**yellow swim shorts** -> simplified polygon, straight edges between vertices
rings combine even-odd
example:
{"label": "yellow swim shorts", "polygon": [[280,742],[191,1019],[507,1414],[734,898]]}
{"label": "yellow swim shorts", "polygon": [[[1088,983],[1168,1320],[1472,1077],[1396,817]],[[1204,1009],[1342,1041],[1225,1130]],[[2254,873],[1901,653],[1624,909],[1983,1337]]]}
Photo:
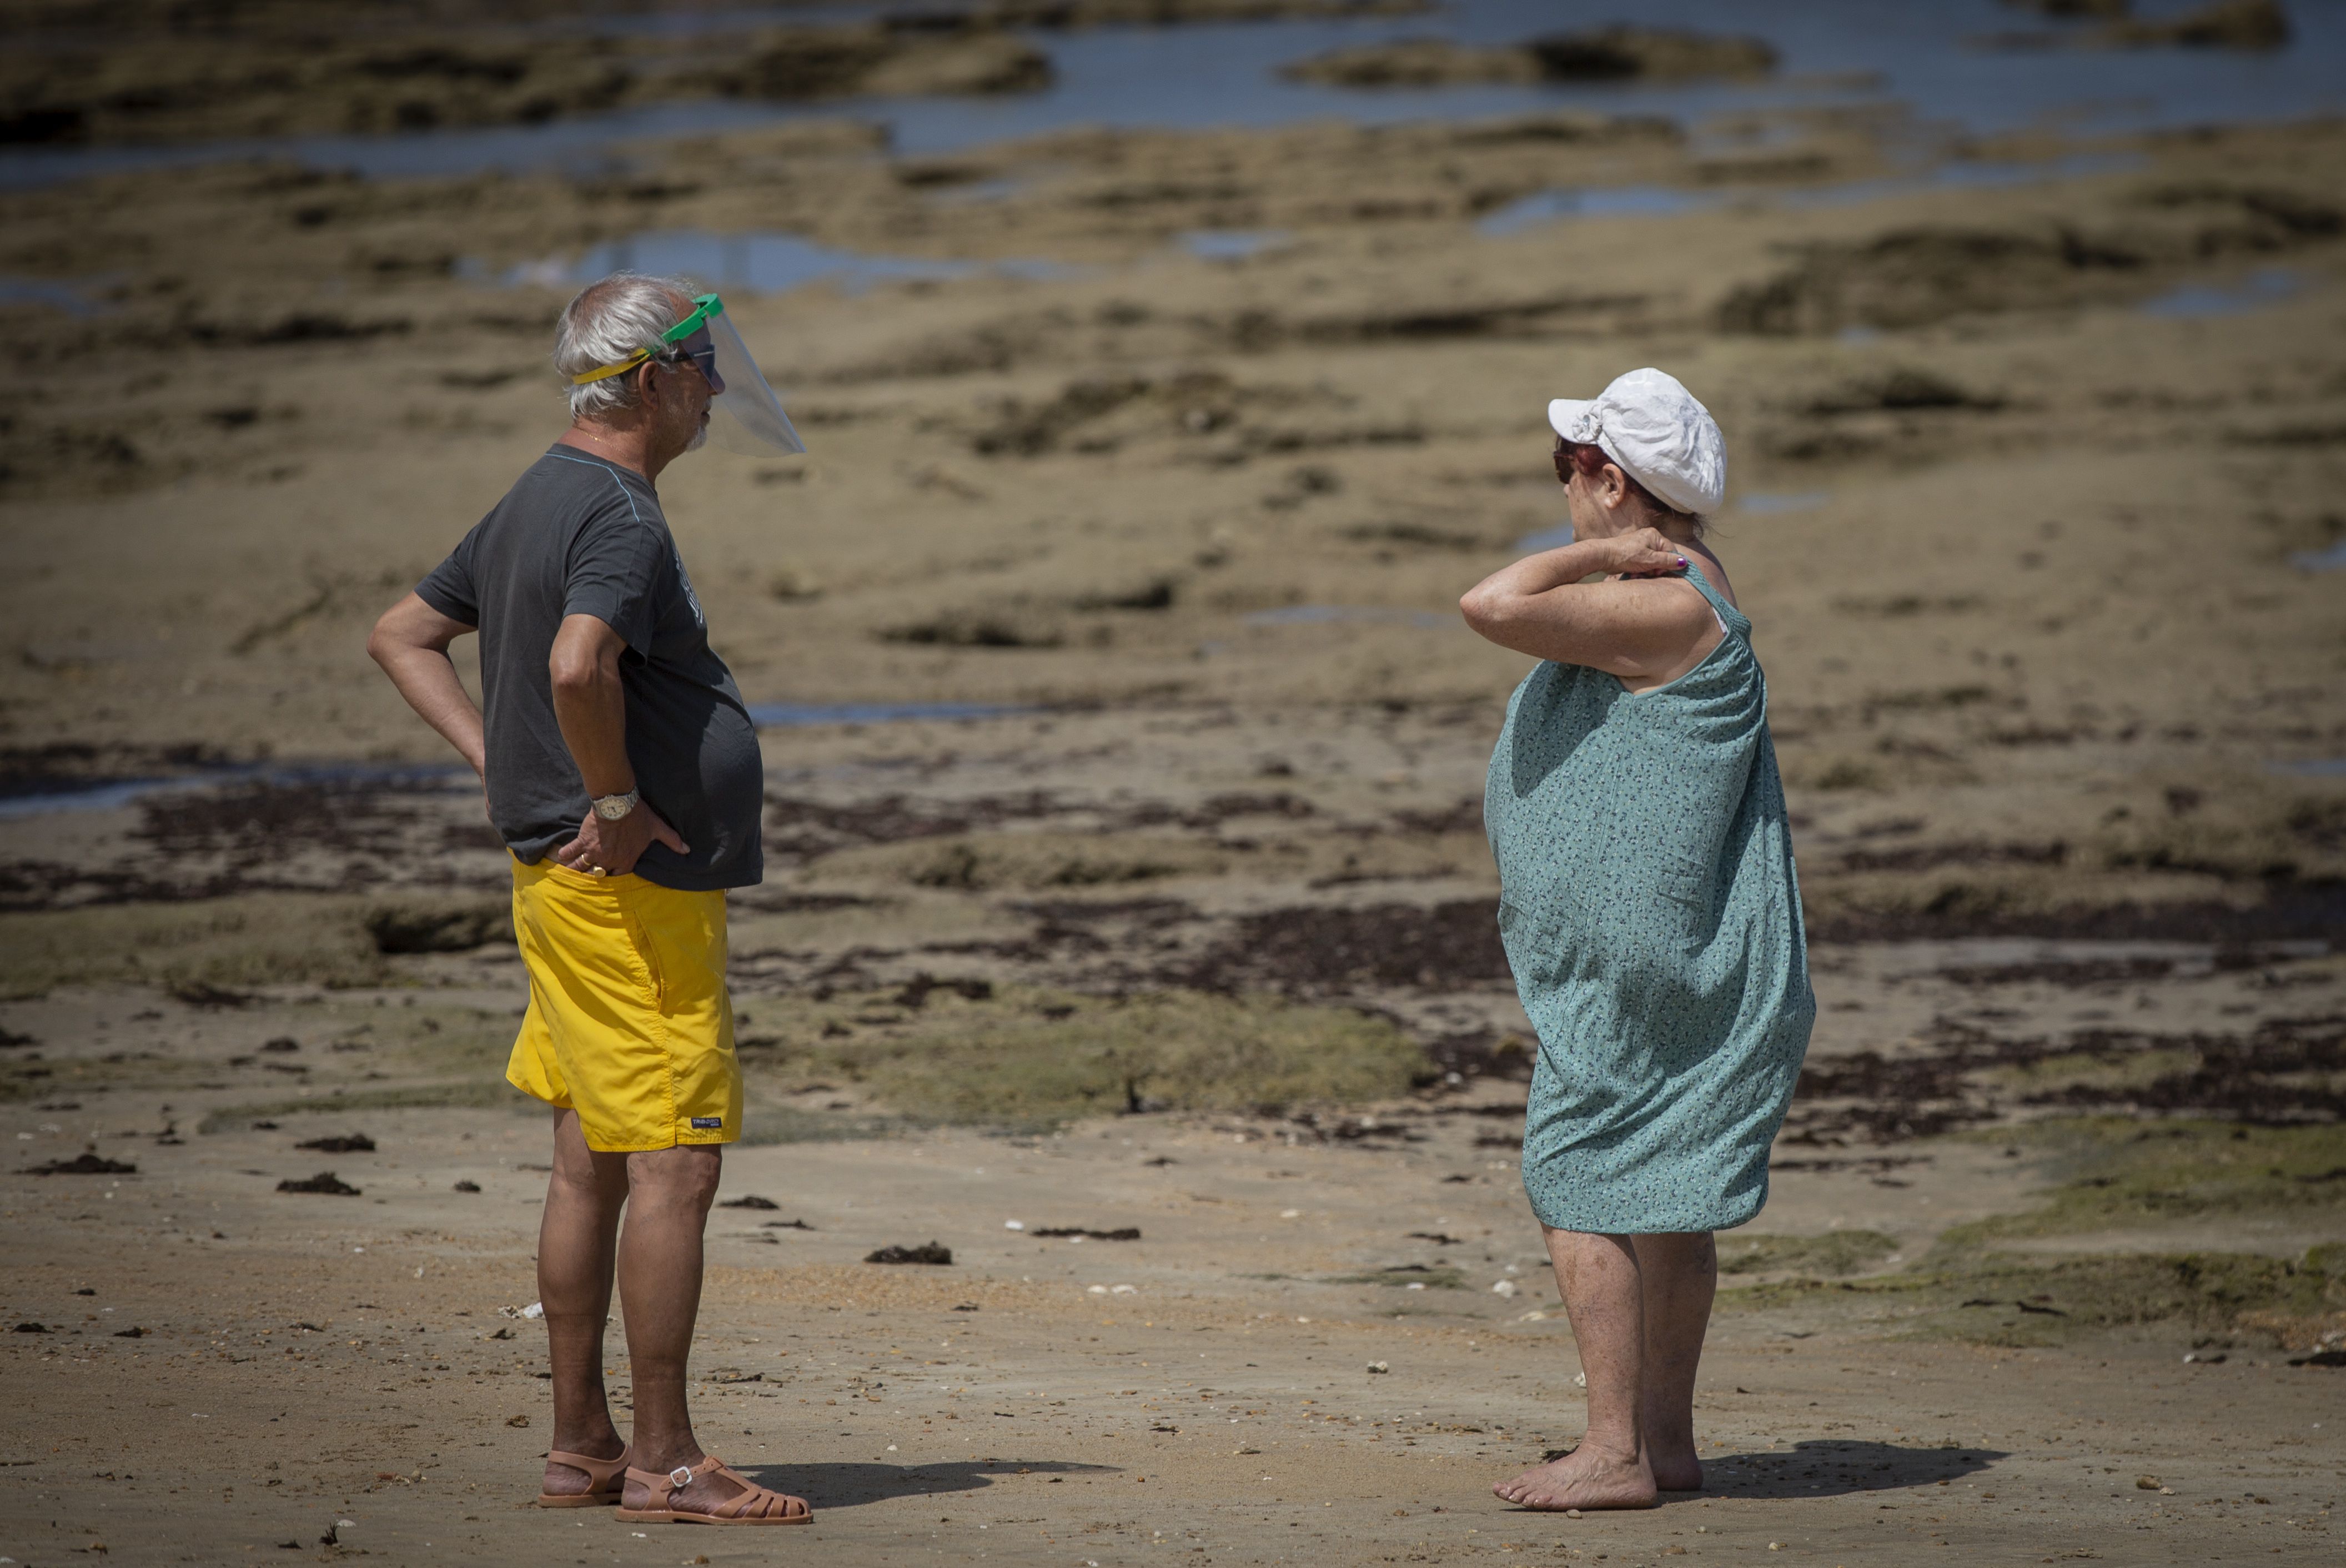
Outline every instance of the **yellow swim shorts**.
{"label": "yellow swim shorts", "polygon": [[531,997],[505,1074],[517,1088],[556,1107],[576,1108],[587,1146],[600,1152],[631,1152],[733,1141],[740,1136],[743,1095],[726,972],[727,927],[724,892],[676,891],[631,875],[597,878],[565,869],[549,858],[535,865],[514,862],[513,922],[529,976]]}

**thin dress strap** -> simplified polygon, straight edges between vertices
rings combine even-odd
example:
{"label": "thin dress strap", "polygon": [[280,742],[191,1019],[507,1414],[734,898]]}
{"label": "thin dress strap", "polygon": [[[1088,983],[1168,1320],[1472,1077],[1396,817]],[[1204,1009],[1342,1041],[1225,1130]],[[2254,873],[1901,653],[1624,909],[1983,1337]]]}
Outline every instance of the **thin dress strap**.
{"label": "thin dress strap", "polygon": [[1721,622],[1722,630],[1731,630],[1737,623],[1748,633],[1751,624],[1733,604],[1726,599],[1708,580],[1693,558],[1688,557],[1687,578],[1706,598]]}

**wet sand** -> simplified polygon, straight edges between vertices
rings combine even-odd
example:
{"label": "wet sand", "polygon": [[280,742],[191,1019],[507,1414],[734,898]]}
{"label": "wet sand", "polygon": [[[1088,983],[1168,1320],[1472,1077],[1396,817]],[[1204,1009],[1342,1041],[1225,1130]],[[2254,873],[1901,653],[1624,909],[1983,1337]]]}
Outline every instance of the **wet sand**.
{"label": "wet sand", "polygon": [[[654,230],[784,231],[863,254],[1053,267],[732,300],[813,448],[795,462],[688,457],[662,489],[717,640],[752,703],[975,703],[991,718],[768,728],[770,879],[732,905],[750,1123],[719,1212],[698,1377],[710,1447],[817,1502],[812,1546],[852,1561],[1311,1562],[1793,1556],[2325,1562],[2340,1471],[2337,1362],[2346,1347],[2346,959],[2337,577],[2307,565],[2340,544],[2341,130],[2327,123],[1962,149],[2043,178],[1908,178],[1881,115],[1803,109],[1686,136],[1634,116],[1217,133],[1093,132],[907,158],[844,119],[642,147],[622,172],[365,183],[276,164],[132,174],[0,195],[0,275],[63,280],[91,311],[0,302],[26,364],[66,366],[12,415],[0,514],[23,584],[0,709],[14,792],[170,775],[191,785],[96,809],[0,815],[0,1114],[23,1170],[89,1154],[136,1172],[5,1176],[8,1338],[0,1551],[23,1561],[370,1554],[391,1562],[743,1559],[770,1543],[525,1511],[548,1420],[527,1304],[545,1128],[497,1080],[522,990],[476,795],[438,775],[280,772],[205,785],[208,768],[442,761],[360,650],[364,631],[561,428],[542,354],[561,290],[479,281]],[[1650,361],[1685,376],[1728,431],[1734,489],[1717,534],[1768,663],[1824,1012],[1763,1217],[1737,1237],[1697,1411],[1709,1486],[1648,1514],[1576,1521],[1512,1513],[1486,1488],[1578,1434],[1577,1368],[1514,1174],[1527,1032],[1496,949],[1478,794],[1515,660],[1455,623],[1456,594],[1562,516],[1545,465],[1543,402]],[[1476,225],[1559,186],[1630,190],[1655,211],[1479,233]],[[936,1240],[950,1268],[864,1264],[873,1248]],[[1231,260],[1184,248],[1196,230],[1262,235]],[[1139,1228],[1138,1241],[1036,1239],[1042,1227]],[[1239,1052],[1225,1072],[1164,1016]],[[329,1169],[357,1196],[278,1191]],[[372,1152],[294,1146],[362,1132]]]}

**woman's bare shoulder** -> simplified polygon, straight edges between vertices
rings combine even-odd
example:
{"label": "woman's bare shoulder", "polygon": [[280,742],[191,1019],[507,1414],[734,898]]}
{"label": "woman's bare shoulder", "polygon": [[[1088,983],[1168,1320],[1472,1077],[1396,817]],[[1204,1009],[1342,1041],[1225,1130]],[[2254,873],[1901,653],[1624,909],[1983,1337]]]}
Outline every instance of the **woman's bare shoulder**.
{"label": "woman's bare shoulder", "polygon": [[1723,565],[1707,545],[1697,545],[1688,547],[1692,550],[1705,575],[1729,603],[1739,609],[1739,600]]}

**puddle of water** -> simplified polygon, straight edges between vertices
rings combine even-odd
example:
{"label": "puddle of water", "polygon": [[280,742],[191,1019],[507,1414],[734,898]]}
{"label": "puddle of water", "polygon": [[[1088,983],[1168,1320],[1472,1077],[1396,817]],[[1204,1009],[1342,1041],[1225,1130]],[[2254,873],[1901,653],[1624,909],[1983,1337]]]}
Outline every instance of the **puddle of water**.
{"label": "puddle of water", "polygon": [[1240,260],[1287,245],[1292,237],[1283,230],[1195,229],[1183,232],[1178,238],[1179,247],[1192,256],[1209,260]]}
{"label": "puddle of water", "polygon": [[[475,786],[472,771],[462,764],[347,764],[254,765],[213,769],[195,774],[172,777],[100,779],[0,798],[0,821],[58,813],[114,809],[153,797],[254,782],[280,786],[312,784],[376,784],[460,789]],[[893,704],[816,704],[783,703],[751,705],[747,710],[753,723],[762,728],[937,719],[971,719],[1035,711],[1026,707],[948,702]]]}
{"label": "puddle of water", "polygon": [[2165,319],[2184,320],[2219,317],[2250,311],[2291,297],[2300,289],[2300,276],[2289,267],[2259,269],[2242,280],[2233,285],[2190,284],[2180,287],[2140,305],[2139,313]]}
{"label": "puddle of water", "polygon": [[195,775],[164,778],[101,779],[65,789],[0,798],[0,820],[65,812],[112,809],[157,795],[188,792],[233,784],[257,782],[278,785],[375,783],[394,785],[456,787],[472,782],[471,769],[461,764],[353,764],[257,765],[212,769]]}
{"label": "puddle of water", "polygon": [[2341,540],[2321,551],[2294,553],[2290,557],[2292,564],[2302,570],[2319,572],[2346,570],[2346,540]]}
{"label": "puddle of water", "polygon": [[1539,192],[1502,208],[1476,221],[1475,231],[1487,238],[1505,238],[1555,220],[1674,215],[1714,209],[1730,203],[1797,209],[1854,205],[1937,188],[2009,187],[2141,168],[2145,160],[2137,154],[2076,155],[2034,164],[1969,162],[1947,163],[1924,174],[1847,182],[1825,187],[1784,190],[1741,188],[1698,190],[1652,185],[1604,188],[1563,188]]}
{"label": "puddle of water", "polygon": [[2268,770],[2274,773],[2302,777],[2346,778],[2346,758],[2331,758],[2268,763]]}
{"label": "puddle of water", "polygon": [[1393,607],[1323,605],[1304,605],[1250,614],[1243,617],[1245,625],[1260,627],[1347,623],[1366,623],[1401,625],[1427,629],[1449,628],[1457,625],[1456,617],[1429,611],[1415,611]]}
{"label": "puddle of water", "polygon": [[984,273],[1046,280],[1068,276],[1073,270],[1046,261],[1021,260],[979,263],[868,254],[824,246],[797,236],[780,233],[722,234],[682,229],[651,231],[595,246],[575,259],[554,257],[495,270],[472,259],[458,263],[458,278],[505,286],[576,287],[621,269],[688,276],[727,289],[757,293],[777,293],[826,280],[852,294],[882,282],[912,280],[945,280]]}
{"label": "puddle of water", "polygon": [[2138,153],[2077,154],[2036,163],[1957,161],[1942,164],[1921,175],[1890,177],[1782,192],[1778,199],[1788,208],[1816,208],[1852,205],[1932,189],[1996,188],[2127,171],[2144,167],[2147,159]]}
{"label": "puddle of water", "polygon": [[[2014,27],[2014,14],[1994,0],[1803,0],[1799,5],[1751,6],[1747,0],[1647,0],[1637,9],[1643,25],[1764,36],[1782,55],[1779,76],[1754,83],[1480,87],[1360,92],[1282,80],[1279,65],[1336,47],[1429,35],[1477,44],[1511,41],[1605,16],[1576,6],[1567,23],[1555,0],[1455,0],[1423,16],[1117,27],[1026,36],[1053,57],[1057,81],[1044,92],[997,98],[865,99],[798,106],[719,99],[643,107],[539,126],[348,136],[242,138],[198,145],[14,148],[0,152],[0,186],[33,185],[117,170],[268,156],[383,178],[596,166],[631,139],[709,134],[842,112],[887,121],[899,152],[925,155],[1085,125],[1185,128],[1271,126],[1325,117],[1373,124],[1570,109],[1660,116],[1691,126],[1725,112],[1896,101],[1919,121],[1976,136],[2046,124],[2083,136],[2198,124],[2290,120],[2346,110],[2346,6],[2304,0],[2290,6],[2291,45],[2269,53],[2197,49],[1986,50],[1976,40]],[[712,37],[770,19],[812,19],[797,11],[670,12],[662,9],[623,25]]]}
{"label": "puddle of water", "polygon": [[1827,490],[1798,493],[1764,493],[1746,494],[1737,500],[1734,509],[1742,513],[1755,514],[1770,514],[1812,510],[1827,504],[1831,496]]}
{"label": "puddle of water", "polygon": [[532,30],[554,34],[581,34],[602,36],[692,37],[723,35],[771,27],[797,27],[870,21],[872,10],[851,4],[821,6],[811,5],[718,9],[653,8],[640,13],[617,13],[592,10],[583,15],[548,16],[533,25]]}
{"label": "puddle of water", "polygon": [[1009,199],[1032,182],[1024,178],[1005,177],[941,186],[930,192],[927,199],[933,206],[975,205]]}
{"label": "puddle of water", "polygon": [[1537,192],[1496,209],[1476,222],[1475,231],[1485,238],[1504,238],[1562,219],[1588,219],[1635,216],[1670,216],[1718,207],[1726,199],[1720,193],[1648,185],[1610,188],[1558,188]]}
{"label": "puddle of water", "polygon": [[112,308],[107,304],[88,298],[87,290],[97,285],[26,278],[0,277],[0,307],[23,305],[56,309],[76,316],[97,315]]}
{"label": "puddle of water", "polygon": [[865,724],[921,720],[984,718],[1035,711],[1029,707],[946,702],[920,704],[822,704],[780,703],[749,705],[747,711],[753,723],[760,728],[795,728],[828,725]]}
{"label": "puddle of water", "polygon": [[1515,542],[1515,549],[1525,555],[1561,548],[1573,543],[1576,537],[1574,526],[1569,522],[1524,535]]}

